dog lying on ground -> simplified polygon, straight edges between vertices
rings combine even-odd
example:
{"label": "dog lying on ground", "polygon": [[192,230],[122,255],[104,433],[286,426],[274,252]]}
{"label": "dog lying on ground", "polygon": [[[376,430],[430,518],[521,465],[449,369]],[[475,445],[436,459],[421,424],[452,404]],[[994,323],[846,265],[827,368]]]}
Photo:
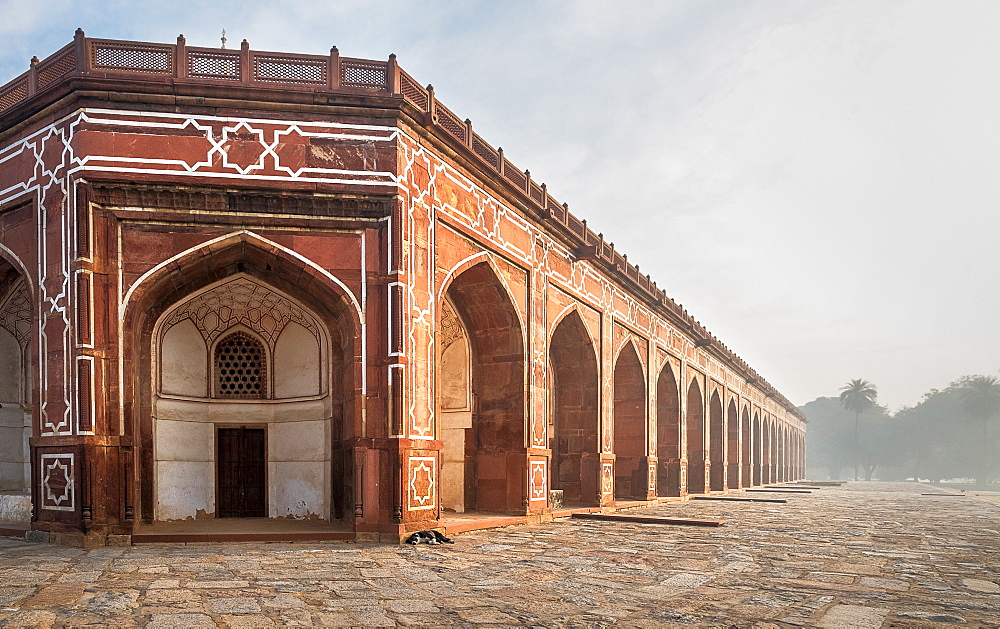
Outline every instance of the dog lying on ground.
{"label": "dog lying on ground", "polygon": [[453,544],[453,540],[447,537],[439,531],[433,530],[423,530],[411,534],[405,541],[409,544],[415,545],[423,543],[431,545],[438,545],[444,543]]}

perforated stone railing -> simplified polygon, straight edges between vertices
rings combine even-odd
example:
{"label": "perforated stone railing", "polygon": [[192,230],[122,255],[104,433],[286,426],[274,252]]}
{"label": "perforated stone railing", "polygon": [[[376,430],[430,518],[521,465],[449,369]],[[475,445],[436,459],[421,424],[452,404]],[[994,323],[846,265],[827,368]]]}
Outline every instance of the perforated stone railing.
{"label": "perforated stone railing", "polygon": [[385,62],[341,57],[336,46],[326,56],[252,51],[245,39],[238,50],[189,47],[181,35],[175,45],[87,38],[79,28],[72,43],[41,61],[33,57],[28,71],[0,87],[0,119],[23,103],[73,77],[140,78],[223,85],[241,84],[261,88],[275,88],[284,92],[306,90],[395,97],[417,110],[417,120],[446,138],[466,148],[465,155],[478,162],[483,171],[492,172],[519,195],[524,207],[561,236],[580,259],[601,261],[630,286],[672,314],[700,346],[713,346],[745,379],[790,410],[797,412],[794,406],[732,352],[645,275],[599,233],[592,230],[548,193],[545,185],[533,181],[529,171],[520,169],[504,156],[502,148],[494,148],[475,132],[469,119],[464,120],[436,100],[433,85],[424,87],[398,66],[394,54]]}

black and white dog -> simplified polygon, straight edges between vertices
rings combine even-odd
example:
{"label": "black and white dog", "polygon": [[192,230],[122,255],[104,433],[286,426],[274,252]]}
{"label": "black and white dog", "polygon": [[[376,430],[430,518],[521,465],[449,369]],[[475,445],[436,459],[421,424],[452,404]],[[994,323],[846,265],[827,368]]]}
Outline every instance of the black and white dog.
{"label": "black and white dog", "polygon": [[443,543],[454,544],[453,540],[447,537],[439,531],[433,530],[424,530],[413,533],[405,540],[407,544],[417,545],[423,543],[431,545],[438,545]]}

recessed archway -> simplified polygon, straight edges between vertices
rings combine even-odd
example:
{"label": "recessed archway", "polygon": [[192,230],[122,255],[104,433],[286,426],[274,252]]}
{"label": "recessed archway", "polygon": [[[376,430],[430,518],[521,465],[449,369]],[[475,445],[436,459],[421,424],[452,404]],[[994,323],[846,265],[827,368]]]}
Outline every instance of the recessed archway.
{"label": "recessed archway", "polygon": [[667,363],[661,371],[657,380],[657,489],[660,496],[681,496],[680,435],[680,402],[677,382],[671,364]]}
{"label": "recessed archway", "polygon": [[[266,457],[262,468],[267,476],[265,516],[341,520],[348,526],[365,513],[363,479],[355,478],[351,440],[359,434],[360,391],[354,390],[361,363],[360,326],[351,296],[312,265],[244,231],[191,250],[146,275],[130,289],[123,325],[131,342],[125,346],[125,431],[137,444],[135,460],[125,465],[137,489],[126,491],[126,514],[132,506],[130,496],[138,497],[138,518],[144,522],[218,516],[219,495],[216,478],[223,460]],[[225,395],[218,383],[230,373],[221,373],[214,349],[219,341],[239,330],[267,348],[258,355],[263,373],[262,394],[255,399]],[[263,454],[218,453],[220,428],[265,432],[239,435],[233,444],[264,442]],[[183,447],[190,423],[207,432],[194,439],[197,448]]]}
{"label": "recessed archway", "polygon": [[739,428],[739,417],[735,399],[731,399],[727,411],[727,481],[726,486],[731,489],[735,489],[739,488],[740,455]]}
{"label": "recessed archway", "polygon": [[762,423],[763,427],[762,442],[762,454],[761,458],[762,466],[762,484],[767,484],[772,482],[772,445],[773,433],[770,420],[765,418]]}
{"label": "recessed archway", "polygon": [[16,510],[13,502],[6,506],[11,515],[30,517],[27,512],[28,496],[31,492],[30,451],[29,440],[32,436],[33,425],[32,414],[33,349],[32,336],[34,313],[32,293],[27,279],[19,268],[0,256],[0,493],[16,496],[10,500],[18,503]]}
{"label": "recessed archway", "polygon": [[[523,470],[526,463],[525,426],[525,357],[522,327],[513,301],[489,262],[483,261],[464,270],[451,281],[446,293],[468,336],[471,352],[470,363],[472,394],[470,423],[466,429],[445,439],[443,458],[465,457],[462,475],[463,511],[507,513],[524,513],[527,483]],[[446,470],[442,470],[442,485],[449,483]]]}
{"label": "recessed archway", "polygon": [[706,492],[704,428],[705,419],[703,395],[697,379],[692,379],[687,395],[686,422],[687,484],[687,492],[691,494],[701,494]]}
{"label": "recessed archway", "polygon": [[724,449],[726,440],[722,401],[718,391],[714,391],[710,399],[709,412],[709,431],[710,487],[712,491],[724,491],[725,463],[725,453]]}
{"label": "recessed archway", "polygon": [[753,433],[752,438],[753,450],[752,454],[753,466],[753,476],[752,485],[757,486],[762,485],[763,475],[763,468],[762,461],[763,453],[762,424],[759,414],[755,411],[753,421]]}
{"label": "recessed archway", "polygon": [[621,351],[616,362],[614,372],[614,403],[613,420],[614,424],[615,482],[615,499],[645,499],[647,495],[647,484],[648,474],[645,462],[646,430],[646,391],[644,370],[634,344],[630,342]]}
{"label": "recessed archway", "polygon": [[552,453],[550,472],[550,488],[563,491],[563,501],[566,506],[596,506],[600,499],[599,392],[599,373],[594,345],[579,312],[572,311],[562,319],[553,332],[550,343],[550,446]]}
{"label": "recessed archway", "polygon": [[742,415],[741,428],[742,426],[741,443],[741,450],[742,454],[741,467],[741,486],[746,487],[752,485],[753,481],[752,472],[752,447],[753,441],[749,411],[745,406]]}

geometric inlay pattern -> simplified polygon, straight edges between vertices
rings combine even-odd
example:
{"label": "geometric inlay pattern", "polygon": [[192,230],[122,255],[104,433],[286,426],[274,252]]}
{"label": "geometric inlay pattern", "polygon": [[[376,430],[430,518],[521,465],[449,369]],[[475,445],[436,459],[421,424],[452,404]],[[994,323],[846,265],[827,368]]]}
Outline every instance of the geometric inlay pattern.
{"label": "geometric inlay pattern", "polygon": [[237,324],[241,324],[259,334],[272,350],[281,331],[291,322],[296,322],[310,331],[319,340],[319,329],[314,319],[301,308],[288,299],[264,286],[244,277],[239,277],[202,293],[175,310],[165,322],[164,329],[187,318],[191,319],[210,346],[224,332]]}
{"label": "geometric inlay pattern", "polygon": [[435,457],[409,457],[408,462],[409,470],[408,477],[409,499],[409,510],[435,509],[436,505]]}
{"label": "geometric inlay pattern", "polygon": [[547,480],[545,470],[546,466],[544,461],[532,461],[530,473],[531,495],[531,500],[546,500],[547,496]]}
{"label": "geometric inlay pattern", "polygon": [[602,463],[602,492],[605,494],[610,494],[613,490],[613,463]]}
{"label": "geometric inlay pattern", "polygon": [[74,453],[66,454],[45,454],[41,455],[42,476],[41,481],[41,509],[70,511],[75,510]]}

